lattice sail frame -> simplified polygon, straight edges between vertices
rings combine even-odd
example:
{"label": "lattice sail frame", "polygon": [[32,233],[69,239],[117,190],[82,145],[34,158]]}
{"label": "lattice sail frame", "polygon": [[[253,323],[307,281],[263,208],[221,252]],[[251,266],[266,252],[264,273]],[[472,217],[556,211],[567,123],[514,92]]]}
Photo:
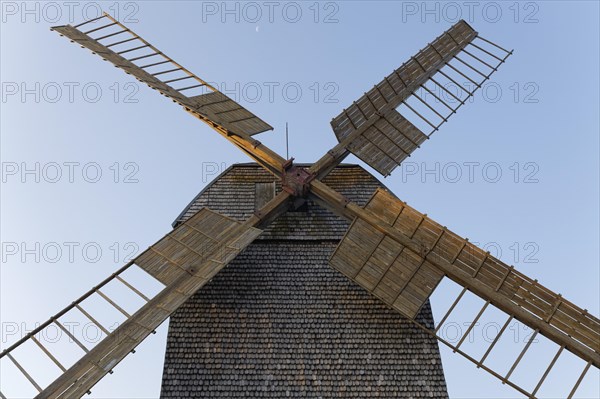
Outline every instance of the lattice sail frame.
{"label": "lattice sail frame", "polygon": [[[38,327],[0,354],[0,361],[7,359],[16,366],[39,393],[38,398],[68,398],[81,397],[98,381],[108,373],[112,373],[112,369],[187,300],[261,234],[262,230],[221,215],[203,207],[193,216],[147,249],[112,275],[49,320]],[[40,349],[38,361],[46,355],[57,367],[53,370],[45,370],[46,376],[62,372],[54,382],[45,386],[26,370],[18,359],[19,349],[30,343],[34,344]],[[48,328],[58,327],[82,352],[82,358],[74,364],[64,363],[44,345],[39,338]],[[80,312],[104,334],[105,338],[91,348],[83,343],[84,339],[78,338],[68,329],[69,317],[75,317],[73,312]],[[154,296],[144,294],[129,281],[125,279],[124,273],[136,266],[163,283],[164,288]],[[102,324],[87,308],[94,298],[106,301],[106,306],[112,306],[126,318],[115,330]],[[105,288],[121,284],[144,300],[145,304],[132,313],[127,311],[114,299],[107,295]]]}
{"label": "lattice sail frame", "polygon": [[[446,122],[482,85],[512,53],[483,38],[462,19],[380,82],[332,120],[331,125],[338,140],[352,153],[383,175],[388,176],[393,170]],[[467,88],[456,80],[464,79],[473,88]],[[418,127],[417,123],[432,131],[426,134]],[[450,88],[456,88],[456,94]],[[398,107],[403,108],[400,113]]]}
{"label": "lattice sail frame", "polygon": [[[169,57],[131,30],[105,12],[102,16],[74,26],[69,25],[53,27],[53,30],[97,54],[117,67],[134,76],[139,80],[187,109],[192,110],[202,116],[206,123],[219,125],[231,133],[243,133],[251,136],[274,128],[194,74]],[[107,24],[84,31],[77,29],[88,24],[95,24],[99,22],[108,22]],[[195,92],[191,97],[189,92]]]}
{"label": "lattice sail frame", "polygon": [[[501,380],[529,397],[534,398],[565,348],[585,361],[583,371],[567,397],[572,398],[592,363],[597,368],[600,364],[600,320],[567,300],[494,257],[398,199],[386,190],[378,189],[364,208],[379,215],[383,221],[403,235],[424,246],[425,252],[421,254],[401,245],[390,236],[359,218],[355,220],[330,258],[330,265],[391,307],[418,324],[414,318],[444,277],[448,277],[464,287],[434,331],[422,327],[451,348]],[[528,342],[505,374],[495,371],[484,362],[512,320],[522,318],[522,314],[510,310],[521,309],[536,318],[539,322]],[[538,334],[557,343],[557,352],[539,381],[530,391],[510,379],[523,357]],[[483,356],[477,360],[459,348],[489,306],[499,309],[507,314],[508,319]],[[473,292],[485,301],[480,311],[456,345],[450,343],[437,333],[467,291]],[[500,305],[497,299],[478,294],[481,285],[492,290],[513,306]],[[471,281],[457,279],[456,275],[438,266],[442,262],[471,276]],[[557,334],[569,340],[556,340]]]}

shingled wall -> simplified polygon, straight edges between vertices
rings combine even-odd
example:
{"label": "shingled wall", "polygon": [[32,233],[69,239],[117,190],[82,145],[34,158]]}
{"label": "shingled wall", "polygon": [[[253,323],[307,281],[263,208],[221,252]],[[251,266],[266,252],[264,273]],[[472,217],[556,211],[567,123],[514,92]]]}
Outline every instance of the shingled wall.
{"label": "shingled wall", "polygon": [[[293,397],[322,398],[380,397],[421,398],[448,398],[437,342],[329,266],[326,261],[350,224],[310,202],[304,211],[287,213],[261,235],[256,241],[172,316],[170,320],[161,394],[162,398],[200,397],[205,398],[276,398]],[[201,192],[175,221],[175,226],[203,206],[240,220],[247,218],[254,210],[255,182],[273,182],[273,177],[255,164],[233,165]],[[380,183],[362,168],[355,165],[340,165],[324,181],[362,206]],[[431,310],[428,302],[417,317],[424,325],[433,326]]]}

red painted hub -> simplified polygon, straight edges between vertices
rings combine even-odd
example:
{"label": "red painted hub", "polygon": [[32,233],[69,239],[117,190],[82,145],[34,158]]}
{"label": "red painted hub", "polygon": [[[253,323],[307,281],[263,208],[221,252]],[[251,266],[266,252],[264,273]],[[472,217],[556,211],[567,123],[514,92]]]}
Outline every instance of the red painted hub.
{"label": "red painted hub", "polygon": [[293,165],[293,157],[283,165],[283,171],[282,186],[283,190],[297,197],[304,197],[308,192],[310,182],[316,177],[306,169]]}

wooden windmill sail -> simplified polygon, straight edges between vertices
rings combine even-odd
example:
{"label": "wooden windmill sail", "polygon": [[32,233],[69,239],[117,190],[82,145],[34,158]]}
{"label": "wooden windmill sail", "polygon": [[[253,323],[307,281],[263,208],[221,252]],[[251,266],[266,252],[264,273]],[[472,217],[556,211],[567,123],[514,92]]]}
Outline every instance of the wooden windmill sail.
{"label": "wooden windmill sail", "polygon": [[[582,373],[569,390],[568,396],[572,398],[590,367],[600,368],[600,321],[594,316],[507,265],[395,197],[385,189],[378,189],[365,206],[360,207],[322,181],[350,152],[384,175],[388,175],[447,121],[501,65],[511,53],[481,36],[463,20],[458,22],[372,88],[333,120],[332,127],[339,143],[310,167],[298,166],[282,157],[254,138],[255,134],[271,129],[269,125],[170,58],[109,15],[74,26],[54,27],[55,31],[88,49],[177,103],[194,116],[206,123],[276,177],[284,189],[247,220],[240,222],[206,208],[202,209],[112,275],[0,354],[0,361],[12,362],[37,390],[39,398],[80,398],[188,299],[199,290],[260,235],[264,228],[288,210],[309,199],[353,222],[330,259],[330,265],[452,349],[527,397],[535,398],[561,355],[568,351],[582,360]],[[468,291],[484,301],[473,324],[489,309],[495,308],[506,314],[506,322],[482,357],[474,357],[460,348],[469,331],[455,345],[438,334],[439,329],[421,325],[415,317],[442,279],[450,279],[464,288],[439,324],[443,323]],[[82,357],[71,365],[65,365],[35,335],[52,326],[71,334],[60,319],[73,311],[79,311],[106,333],[107,337],[91,349],[71,335],[74,343],[82,349]],[[533,328],[534,334],[503,373],[485,362],[512,319]],[[556,352],[549,363],[541,365],[541,378],[527,387],[514,381],[513,375],[535,338],[547,339],[555,344]],[[42,384],[22,364],[18,356],[19,347],[33,343],[62,373],[48,384]],[[121,313],[127,320],[110,332],[86,308],[86,300],[99,296]],[[162,283],[165,287],[152,297],[143,294],[123,276],[133,267],[142,269]],[[121,283],[145,301],[135,313],[127,311],[105,292],[105,287],[116,282]],[[458,102],[450,104],[435,94],[443,91]],[[470,92],[456,81],[468,80],[476,88]],[[454,83],[461,91],[455,93],[447,89],[446,82]]]}

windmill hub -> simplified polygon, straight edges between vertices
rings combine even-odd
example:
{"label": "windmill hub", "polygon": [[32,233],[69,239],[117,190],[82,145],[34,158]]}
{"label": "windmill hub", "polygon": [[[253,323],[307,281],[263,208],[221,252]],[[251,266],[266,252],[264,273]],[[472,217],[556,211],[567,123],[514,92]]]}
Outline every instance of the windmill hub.
{"label": "windmill hub", "polygon": [[296,197],[306,197],[310,189],[310,182],[316,178],[315,174],[302,167],[293,165],[294,158],[292,158],[283,164],[282,185],[283,190]]}

